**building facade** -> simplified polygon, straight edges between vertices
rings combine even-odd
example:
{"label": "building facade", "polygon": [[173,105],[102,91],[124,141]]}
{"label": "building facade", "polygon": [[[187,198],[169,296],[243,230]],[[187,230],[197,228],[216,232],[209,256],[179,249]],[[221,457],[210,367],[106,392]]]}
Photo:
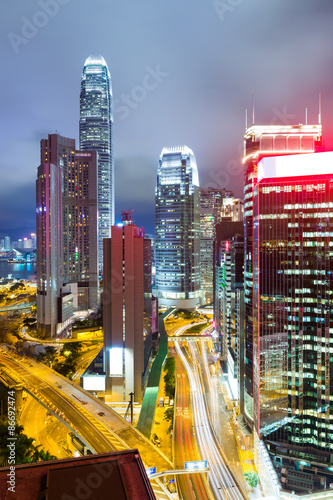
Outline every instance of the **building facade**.
{"label": "building facade", "polygon": [[257,165],[262,158],[279,155],[285,155],[305,153],[312,153],[322,146],[322,130],[321,125],[296,125],[280,126],[276,125],[264,126],[253,125],[246,130],[244,138],[244,240],[245,248],[244,281],[245,319],[245,355],[244,378],[245,385],[244,392],[244,411],[248,424],[252,427],[254,419],[254,392],[255,388],[254,373],[254,330],[255,314],[253,302],[253,261],[254,243],[253,234],[255,221],[253,213],[254,199],[254,188],[257,182]]}
{"label": "building facade", "polygon": [[221,220],[221,215],[224,198],[233,197],[233,193],[229,191],[221,190],[211,187],[206,188],[200,188],[200,258],[201,280],[201,288],[204,302],[208,303],[213,301],[214,273],[214,260],[213,256],[215,233],[215,227]]}
{"label": "building facade", "polygon": [[89,152],[75,151],[75,140],[52,134],[41,141],[41,164],[38,168],[36,187],[37,266],[37,325],[46,336],[55,336],[69,325],[74,309],[95,309],[99,303],[99,294],[97,248],[97,156],[95,151]]}
{"label": "building facade", "polygon": [[254,327],[254,421],[258,434],[269,441],[285,443],[293,454],[301,455],[304,449],[312,456],[319,455],[322,460],[332,463],[333,437],[333,360],[331,341],[333,330],[332,298],[333,236],[332,210],[333,206],[333,152],[283,157],[265,158],[258,163],[257,183],[254,194],[254,271],[253,278],[255,322]]}
{"label": "building facade", "polygon": [[158,299],[161,305],[193,309],[200,301],[200,220],[199,181],[196,160],[192,150],[185,146],[163,148],[160,158],[157,175],[157,183],[155,195],[156,249],[156,287]]}
{"label": "building facade", "polygon": [[114,223],[114,209],[115,205],[114,188],[113,128],[112,97],[112,90],[110,74],[106,62],[102,56],[89,56],[85,62],[81,79],[79,136],[80,136],[80,151],[96,151],[98,155],[98,233],[99,267],[101,272],[103,260],[103,238],[110,237],[111,227]]}
{"label": "building facade", "polygon": [[152,296],[151,273],[151,240],[144,238],[144,230],[130,223],[122,227],[112,226],[111,238],[104,239],[103,303],[104,349],[104,362],[106,378],[106,396],[113,401],[128,401],[130,392],[134,393],[135,401],[142,402],[152,348]]}

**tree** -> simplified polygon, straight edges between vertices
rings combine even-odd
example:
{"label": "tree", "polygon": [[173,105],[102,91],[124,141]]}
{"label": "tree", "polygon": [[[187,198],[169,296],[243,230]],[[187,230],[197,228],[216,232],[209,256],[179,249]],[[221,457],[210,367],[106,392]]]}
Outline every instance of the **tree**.
{"label": "tree", "polygon": [[46,346],[44,352],[45,358],[51,368],[55,358],[57,355],[57,351],[55,347],[53,346]]}
{"label": "tree", "polygon": [[256,488],[258,485],[258,477],[257,473],[253,472],[248,472],[244,474],[245,479],[251,488]]}
{"label": "tree", "polygon": [[23,325],[29,328],[30,327],[34,325],[36,325],[37,322],[36,318],[28,317],[23,320]]}
{"label": "tree", "polygon": [[13,292],[18,290],[18,289],[23,287],[24,289],[24,283],[20,282],[16,282],[18,283],[14,283],[10,288],[10,292]]}
{"label": "tree", "polygon": [[164,374],[165,392],[166,396],[172,398],[174,397],[175,389],[175,371],[176,365],[175,358],[171,356],[166,359],[164,367],[165,375]]}
{"label": "tree", "polygon": [[[15,427],[15,437],[17,438],[15,442],[15,465],[19,464],[28,463],[45,460],[53,460],[57,458],[47,451],[39,449],[41,445],[36,446],[33,444],[34,440],[23,433],[24,427],[16,424]],[[10,450],[8,446],[8,422],[0,424],[0,455],[1,457],[0,462],[2,466],[6,465],[10,454]]]}
{"label": "tree", "polygon": [[[74,358],[78,357],[83,349],[84,345],[82,342],[67,342],[69,343],[65,343],[61,351],[61,355],[65,356],[66,357],[71,354],[73,358]],[[70,354],[64,354],[68,352]]]}
{"label": "tree", "polygon": [[173,407],[169,407],[165,410],[163,420],[170,421],[172,422],[173,420],[174,413],[174,409]]}

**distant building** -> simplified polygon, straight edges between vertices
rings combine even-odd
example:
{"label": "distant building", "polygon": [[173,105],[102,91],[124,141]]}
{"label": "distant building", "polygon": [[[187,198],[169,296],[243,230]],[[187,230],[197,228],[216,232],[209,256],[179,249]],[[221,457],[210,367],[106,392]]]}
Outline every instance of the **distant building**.
{"label": "distant building", "polygon": [[4,241],[4,251],[9,252],[11,251],[11,247],[10,236],[5,236]]}
{"label": "distant building", "polygon": [[234,222],[238,221],[242,221],[244,218],[244,201],[240,199],[236,198],[232,196],[228,196],[223,199],[221,210],[221,220],[230,220]]}
{"label": "distant building", "polygon": [[110,237],[111,227],[114,223],[115,198],[114,193],[115,187],[114,172],[113,139],[112,88],[110,75],[107,64],[102,56],[89,56],[85,62],[81,79],[80,106],[80,151],[96,151],[98,155],[98,236],[99,262],[99,269],[101,273],[103,261],[103,238]]}
{"label": "distant building", "polygon": [[135,401],[142,402],[143,394],[148,373],[152,346],[152,295],[151,272],[151,240],[144,238],[144,230],[135,226],[129,218],[123,226],[111,226],[111,238],[104,239],[103,288],[103,305],[104,351],[106,382],[106,395],[113,401],[128,401],[130,392],[134,392]]}
{"label": "distant building", "polygon": [[37,325],[46,336],[55,336],[66,328],[70,323],[74,310],[80,309],[97,308],[99,301],[97,231],[97,165],[96,152],[83,152],[75,150],[75,140],[52,134],[41,141],[41,164],[38,168],[36,187],[37,269]]}
{"label": "distant building", "polygon": [[192,150],[185,146],[163,148],[159,161],[155,199],[156,243],[156,288],[160,305],[192,309],[200,302],[200,216],[199,183],[196,160]]}
{"label": "distant building", "polygon": [[213,255],[215,235],[215,226],[221,222],[221,214],[224,200],[233,196],[233,192],[209,187],[207,188],[200,188],[200,258],[201,280],[201,288],[204,302],[208,303],[213,301],[213,289],[214,285],[213,281],[214,269],[214,260]]}

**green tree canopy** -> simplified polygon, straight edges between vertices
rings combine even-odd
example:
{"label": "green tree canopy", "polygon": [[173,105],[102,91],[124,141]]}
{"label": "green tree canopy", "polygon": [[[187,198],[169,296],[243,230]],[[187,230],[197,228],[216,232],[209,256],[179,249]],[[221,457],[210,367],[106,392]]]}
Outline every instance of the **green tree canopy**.
{"label": "green tree canopy", "polygon": [[[56,457],[52,455],[47,451],[40,449],[42,445],[34,446],[34,439],[29,437],[23,433],[24,427],[20,425],[15,425],[15,436],[17,439],[15,442],[15,464],[21,464],[39,461],[56,459]],[[0,462],[1,466],[5,466],[10,454],[10,450],[8,447],[8,423],[0,423]]]}

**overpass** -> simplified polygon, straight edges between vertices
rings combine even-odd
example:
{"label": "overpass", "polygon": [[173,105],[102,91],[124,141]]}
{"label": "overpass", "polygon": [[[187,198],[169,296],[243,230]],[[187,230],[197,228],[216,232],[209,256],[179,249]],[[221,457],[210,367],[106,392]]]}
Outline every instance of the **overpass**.
{"label": "overpass", "polygon": [[174,467],[171,461],[149,440],[123,418],[105,404],[64,377],[47,367],[29,358],[20,358],[20,361],[12,359],[6,354],[0,353],[1,368],[9,375],[14,373],[15,377],[24,388],[28,390],[31,395],[54,413],[58,419],[64,422],[80,436],[86,442],[90,449],[100,453],[127,448],[138,448],[143,461],[147,467],[156,466],[158,470],[167,470]]}
{"label": "overpass", "polygon": [[3,307],[0,308],[0,312],[15,311],[21,311],[31,309],[32,306],[36,305],[36,302],[23,302],[25,303],[11,305]]}

